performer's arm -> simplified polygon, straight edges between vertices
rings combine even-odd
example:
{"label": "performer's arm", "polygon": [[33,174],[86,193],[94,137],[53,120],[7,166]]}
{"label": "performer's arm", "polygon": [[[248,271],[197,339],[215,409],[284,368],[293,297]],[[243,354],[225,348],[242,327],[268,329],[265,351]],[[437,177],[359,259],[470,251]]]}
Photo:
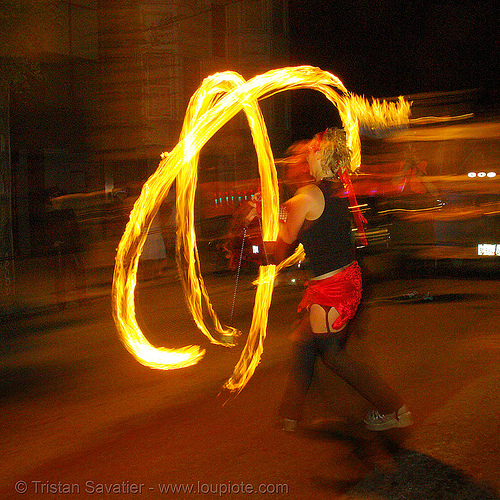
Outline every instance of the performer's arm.
{"label": "performer's arm", "polygon": [[306,219],[313,220],[320,216],[324,208],[324,198],[320,189],[314,185],[307,185],[297,191],[296,195],[294,196],[284,204],[287,216],[285,222],[280,224],[278,237],[286,243],[291,244],[296,241],[299,233]]}
{"label": "performer's arm", "polygon": [[[278,264],[287,257],[291,246],[297,239],[299,233],[306,219],[313,220],[320,216],[324,208],[324,199],[321,191],[316,185],[308,185],[298,189],[296,194],[283,205],[283,211],[287,215],[280,220],[278,236],[276,242],[264,242],[267,258],[270,263]],[[246,218],[249,223],[257,215],[257,210],[254,208]]]}
{"label": "performer's arm", "polygon": [[288,257],[291,245],[285,242],[279,237],[278,237],[276,241],[264,241],[266,255],[269,263],[277,265]]}

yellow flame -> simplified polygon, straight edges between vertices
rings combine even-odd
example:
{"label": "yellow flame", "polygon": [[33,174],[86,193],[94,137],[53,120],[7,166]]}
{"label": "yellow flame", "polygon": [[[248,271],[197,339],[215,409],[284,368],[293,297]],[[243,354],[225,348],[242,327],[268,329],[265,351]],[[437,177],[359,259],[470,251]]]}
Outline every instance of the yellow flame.
{"label": "yellow flame", "polygon": [[[222,126],[243,109],[247,117],[257,155],[263,203],[262,216],[263,241],[275,241],[278,233],[279,192],[277,175],[266,126],[257,101],[282,91],[306,88],[315,89],[324,94],[338,109],[353,156],[350,167],[353,172],[359,167],[361,157],[359,131],[360,123],[367,122],[376,114],[379,126],[392,126],[396,123],[407,123],[409,108],[402,99],[399,106],[389,106],[379,101],[360,104],[360,100],[348,92],[340,80],[332,74],[310,66],[271,70],[248,81],[233,72],[220,73],[207,77],[189,102],[179,143],[170,153],[164,153],[158,169],[147,181],[134,207],[117,251],[113,283],[113,315],[124,345],[141,364],[158,369],[173,369],[196,364],[205,353],[199,346],[188,346],[178,350],[153,347],[143,335],[136,321],[134,296],[139,258],[151,223],[172,184],[176,179],[177,199],[177,240],[176,251],[179,270],[189,309],[198,327],[212,343],[228,345],[214,338],[204,321],[204,306],[211,318],[215,329],[220,335],[233,336],[239,333],[235,328],[222,326],[212,306],[202,277],[194,227],[194,200],[197,182],[197,169],[200,150]],[[275,278],[280,269],[304,257],[303,249],[299,247],[293,255],[278,267],[271,265],[261,266],[257,286],[252,322],[243,351],[231,377],[224,386],[231,391],[240,391],[249,380],[258,364],[262,353]]]}
{"label": "yellow flame", "polygon": [[401,96],[394,102],[382,101],[375,99],[368,100],[361,96],[351,95],[349,101],[349,106],[358,117],[361,124],[366,128],[377,130],[385,129],[393,127],[399,127],[402,125],[407,125],[409,122],[411,103],[407,101]]}

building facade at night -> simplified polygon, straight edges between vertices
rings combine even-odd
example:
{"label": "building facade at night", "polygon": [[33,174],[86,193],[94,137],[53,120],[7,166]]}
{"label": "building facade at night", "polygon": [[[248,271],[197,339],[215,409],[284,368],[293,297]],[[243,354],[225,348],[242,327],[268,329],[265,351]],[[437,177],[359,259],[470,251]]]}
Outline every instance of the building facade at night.
{"label": "building facade at night", "polygon": [[[288,65],[289,40],[287,0],[113,0],[102,2],[95,0],[68,0],[59,2],[48,19],[30,21],[31,30],[39,36],[26,56],[39,64],[41,78],[33,78],[28,93],[11,95],[9,112],[13,241],[16,255],[27,255],[40,252],[43,246],[41,224],[48,191],[70,194],[105,193],[131,185],[138,185],[153,173],[160,160],[160,154],[173,148],[177,143],[189,99],[205,77],[216,72],[229,70],[238,72],[247,79],[273,68]],[[202,151],[200,163],[200,182],[235,181],[256,176],[257,165],[246,117],[237,116],[220,131]],[[290,119],[289,98],[280,96],[261,103],[273,146],[284,148],[290,138]]]}
{"label": "building facade at night", "polygon": [[[288,18],[286,1],[280,0],[204,1],[140,1],[129,3],[127,8],[107,7],[101,14],[101,101],[103,121],[98,128],[97,144],[108,185],[118,187],[131,177],[126,169],[143,169],[143,177],[149,176],[156,167],[161,153],[173,148],[177,142],[189,99],[205,77],[217,72],[229,70],[239,72],[246,79],[288,62]],[[237,117],[204,149],[200,170],[201,180],[215,180],[248,175],[248,158],[253,155],[248,126],[244,117]],[[275,99],[271,105],[262,103],[271,136],[278,139],[288,135],[290,125],[289,114],[285,99]]]}

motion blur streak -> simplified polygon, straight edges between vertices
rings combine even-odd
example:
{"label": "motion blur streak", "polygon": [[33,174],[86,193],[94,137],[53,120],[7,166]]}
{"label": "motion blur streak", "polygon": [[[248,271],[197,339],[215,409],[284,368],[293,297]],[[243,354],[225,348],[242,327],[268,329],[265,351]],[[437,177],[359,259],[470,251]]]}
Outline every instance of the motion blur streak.
{"label": "motion blur streak", "polygon": [[[242,110],[246,113],[257,154],[263,204],[262,213],[262,229],[264,241],[275,241],[278,233],[278,215],[279,201],[278,180],[266,127],[257,101],[286,90],[309,88],[318,90],[337,107],[353,154],[350,168],[353,172],[359,167],[361,158],[359,131],[360,127],[384,129],[408,124],[409,104],[401,99],[398,103],[370,102],[350,94],[339,79],[332,74],[310,66],[303,66],[269,71],[246,82],[240,75],[232,72],[218,73],[207,78],[192,98],[188,107],[179,143],[170,153],[164,153],[157,171],[147,180],[134,207],[117,251],[113,283],[113,315],[124,345],[138,361],[147,366],[158,369],[171,369],[184,367],[197,363],[205,353],[199,346],[189,346],[179,349],[156,348],[149,343],[142,333],[135,317],[134,293],[137,280],[138,263],[150,225],[172,184],[176,179],[177,199],[177,240],[176,251],[179,270],[189,308],[196,324],[212,343],[222,344],[211,335],[203,319],[203,302],[207,308],[216,329],[221,335],[231,336],[240,333],[231,327],[222,327],[212,307],[202,278],[194,225],[194,199],[196,190],[198,161],[200,150],[221,127]],[[268,315],[276,274],[283,266],[266,265],[260,267],[252,321],[245,347],[231,377],[224,386],[231,391],[240,391],[251,377],[260,360],[267,327]],[[286,264],[292,264],[303,257],[303,249],[299,248]]]}

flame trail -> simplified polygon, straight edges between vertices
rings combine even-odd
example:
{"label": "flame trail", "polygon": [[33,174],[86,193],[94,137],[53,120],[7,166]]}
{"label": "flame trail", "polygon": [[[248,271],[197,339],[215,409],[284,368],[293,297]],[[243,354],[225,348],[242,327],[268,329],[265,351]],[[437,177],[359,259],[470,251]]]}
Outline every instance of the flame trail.
{"label": "flame trail", "polygon": [[[263,241],[273,241],[277,239],[279,198],[278,181],[269,139],[258,101],[282,91],[306,88],[318,90],[338,108],[352,154],[350,170],[355,172],[361,161],[359,129],[369,123],[372,128],[375,115],[377,127],[390,127],[408,122],[409,107],[403,99],[397,104],[374,101],[370,104],[350,94],[339,79],[332,74],[310,66],[271,70],[248,81],[233,72],[218,73],[207,78],[191,99],[186,114],[179,142],[171,152],[163,154],[158,169],[146,182],[134,207],[117,251],[113,281],[113,313],[116,325],[125,346],[138,361],[147,366],[159,369],[173,369],[196,364],[205,354],[199,346],[187,346],[181,349],[156,348],[147,341],[136,321],[134,296],[139,258],[152,221],[175,179],[177,191],[177,241],[176,250],[180,274],[189,308],[196,324],[212,343],[221,344],[211,334],[203,319],[203,303],[207,309],[216,330],[222,335],[233,335],[239,333],[232,327],[222,327],[212,306],[202,277],[194,227],[194,199],[197,181],[197,169],[200,150],[221,127],[242,110],[246,113],[257,155],[263,203],[262,214]],[[277,268],[273,265],[260,266],[252,322],[245,347],[231,377],[224,386],[231,391],[240,391],[249,380],[260,360],[267,327],[268,315],[276,274],[283,267],[303,258],[303,249],[299,247],[293,256]]]}

